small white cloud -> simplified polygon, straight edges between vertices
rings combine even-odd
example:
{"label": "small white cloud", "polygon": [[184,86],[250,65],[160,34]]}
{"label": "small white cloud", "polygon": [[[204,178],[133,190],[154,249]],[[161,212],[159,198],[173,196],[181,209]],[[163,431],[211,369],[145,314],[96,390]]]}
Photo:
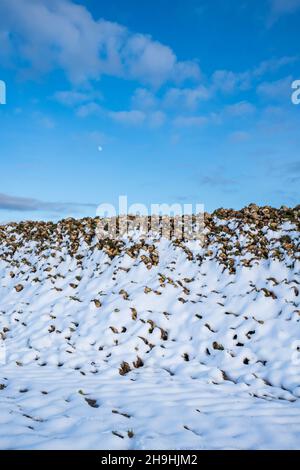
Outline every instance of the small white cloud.
{"label": "small white cloud", "polygon": [[206,87],[202,85],[194,88],[172,88],[167,91],[164,97],[163,101],[163,105],[167,108],[173,108],[180,109],[184,108],[192,110],[192,109],[196,109],[199,104],[203,101],[207,101],[211,96],[211,91]]}
{"label": "small white cloud", "polygon": [[136,89],[132,97],[131,101],[133,109],[144,110],[152,109],[156,107],[158,103],[158,101],[154,94],[150,91],[144,88],[139,88],[137,89]]}
{"label": "small white cloud", "polygon": [[271,7],[270,12],[268,19],[268,26],[272,26],[281,16],[294,13],[295,12],[299,9],[300,9],[300,0],[269,0],[270,6]]}
{"label": "small white cloud", "polygon": [[274,81],[266,82],[261,83],[257,88],[257,93],[261,96],[265,98],[271,100],[280,101],[285,100],[289,103],[291,94],[291,86],[293,79],[291,75],[282,79]]}
{"label": "small white cloud", "polygon": [[225,107],[224,112],[230,116],[237,117],[241,117],[253,114],[256,110],[255,106],[251,103],[246,101],[242,101]]}
{"label": "small white cloud", "polygon": [[[67,90],[65,91],[59,91],[54,94],[54,99],[64,105],[69,106],[79,105],[79,104],[88,102],[89,101],[96,98],[96,94],[95,93],[81,92],[73,90]],[[97,95],[100,99],[102,97],[101,96],[98,92]]]}
{"label": "small white cloud", "polygon": [[221,90],[223,92],[227,93],[231,93],[236,90],[235,89],[238,83],[238,78],[237,74],[233,73],[232,71],[222,70],[218,70],[213,73],[212,79],[213,87],[213,88],[217,90]]}
{"label": "small white cloud", "polygon": [[129,111],[116,111],[118,112],[113,111],[109,112],[109,117],[116,122],[123,124],[130,125],[138,125],[142,124],[145,120],[146,116],[144,112],[137,110],[131,110]]}
{"label": "small white cloud", "polygon": [[299,60],[299,57],[295,56],[284,56],[280,58],[274,58],[263,61],[254,69],[252,73],[253,77],[260,77],[264,75],[264,74],[276,72],[278,70],[283,67],[293,64]]}
{"label": "small white cloud", "polygon": [[87,116],[98,114],[101,112],[102,108],[98,104],[94,102],[89,102],[91,103],[84,104],[78,108],[76,112],[77,116],[78,116],[82,118],[89,117]]}
{"label": "small white cloud", "polygon": [[170,48],[158,42],[151,40],[151,38],[140,34],[136,34],[128,39],[127,43],[124,49],[124,54],[129,74],[134,77],[152,85],[159,86],[167,80],[169,80],[176,63],[176,56]]}
{"label": "small white cloud", "polygon": [[201,77],[201,73],[200,68],[197,62],[198,61],[186,61],[182,62],[177,62],[174,67],[173,78],[173,80],[177,83],[181,83],[189,79],[194,79],[195,81],[199,81]]}
{"label": "small white cloud", "polygon": [[182,127],[180,128],[189,127],[201,127],[208,122],[208,121],[207,117],[203,116],[177,116],[179,117],[175,118],[173,122],[176,127]]}

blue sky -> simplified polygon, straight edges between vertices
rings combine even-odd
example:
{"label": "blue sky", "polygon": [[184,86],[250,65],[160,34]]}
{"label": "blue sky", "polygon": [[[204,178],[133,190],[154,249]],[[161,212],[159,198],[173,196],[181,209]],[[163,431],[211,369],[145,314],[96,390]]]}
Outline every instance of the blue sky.
{"label": "blue sky", "polygon": [[291,103],[291,83],[300,77],[300,0],[172,0],[155,0],[149,1],[127,0],[98,1],[94,0],[0,0],[0,80],[6,81],[7,105],[0,105],[0,220],[41,219],[57,219],[68,216],[95,215],[96,205],[106,202],[116,204],[120,195],[127,195],[129,203],[203,203],[208,212],[220,206],[239,208],[250,203],[293,206],[299,203],[300,159],[300,107]]}

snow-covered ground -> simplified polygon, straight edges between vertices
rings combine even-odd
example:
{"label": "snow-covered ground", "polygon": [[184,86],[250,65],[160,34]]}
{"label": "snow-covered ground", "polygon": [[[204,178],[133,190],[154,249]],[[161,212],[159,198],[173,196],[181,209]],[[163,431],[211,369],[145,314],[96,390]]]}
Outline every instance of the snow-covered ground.
{"label": "snow-covered ground", "polygon": [[11,224],[0,228],[0,362],[0,449],[70,448],[100,449],[233,449],[300,448],[300,305],[299,211],[257,209],[251,206],[241,212],[218,212],[212,216],[206,216],[205,243],[146,238],[135,233],[126,238],[102,242],[95,237],[95,219],[65,220],[58,224],[40,223]]}

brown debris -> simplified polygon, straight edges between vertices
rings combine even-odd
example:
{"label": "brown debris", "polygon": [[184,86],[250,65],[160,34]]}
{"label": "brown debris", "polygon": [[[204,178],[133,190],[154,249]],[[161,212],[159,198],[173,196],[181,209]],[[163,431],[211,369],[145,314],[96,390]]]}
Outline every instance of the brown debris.
{"label": "brown debris", "polygon": [[121,375],[125,375],[131,371],[130,365],[127,362],[123,361],[120,366],[119,370],[119,374]]}

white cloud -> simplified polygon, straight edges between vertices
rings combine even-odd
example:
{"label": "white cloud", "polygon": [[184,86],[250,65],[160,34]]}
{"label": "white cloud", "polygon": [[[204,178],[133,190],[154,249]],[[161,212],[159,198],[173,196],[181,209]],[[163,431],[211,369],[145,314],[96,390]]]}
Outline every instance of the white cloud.
{"label": "white cloud", "polygon": [[278,20],[278,18],[282,16],[282,15],[291,14],[295,12],[299,9],[300,9],[300,0],[269,0],[271,9],[270,14],[268,20],[268,25],[272,27],[272,24]]}
{"label": "white cloud", "polygon": [[274,58],[263,61],[253,70],[252,75],[255,77],[260,77],[267,73],[271,73],[275,72],[281,68],[288,65],[292,64],[299,60],[299,57],[295,56],[284,56],[280,58]]}
{"label": "white cloud", "polygon": [[206,115],[179,115],[173,119],[173,124],[177,127],[183,128],[194,127],[200,127],[206,124],[217,125],[223,124],[226,121],[232,119],[239,119],[250,116],[256,112],[255,106],[249,102],[245,101],[242,101],[226,106],[218,112],[211,112]]}
{"label": "white cloud", "polygon": [[144,124],[151,128],[158,128],[162,126],[166,121],[166,117],[165,113],[159,110],[146,110],[142,111],[137,109],[133,109],[131,110],[113,111],[109,111],[108,114],[109,117],[116,122],[124,125],[137,126]]}
{"label": "white cloud", "polygon": [[235,117],[241,117],[250,115],[254,113],[256,109],[254,105],[246,101],[240,101],[242,102],[235,103],[231,105],[226,106],[224,110],[225,113],[230,116]]}
{"label": "white cloud", "polygon": [[158,103],[158,101],[154,94],[150,91],[144,88],[140,88],[136,89],[133,95],[131,100],[133,108],[143,110],[148,109],[152,109],[156,107]]}
{"label": "white cloud", "polygon": [[63,68],[71,81],[79,82],[89,77],[96,78],[100,72],[100,64],[98,58],[98,52],[100,44],[99,31],[99,26],[84,7],[76,5],[64,0],[40,0],[2,0],[0,6],[0,14],[5,20],[5,25],[13,35],[12,43],[25,62],[39,72],[46,72],[55,67]]}
{"label": "white cloud", "polygon": [[211,93],[209,89],[202,85],[195,88],[172,88],[167,91],[164,98],[163,103],[165,107],[170,108],[181,108],[183,107],[191,110],[197,108],[197,107],[201,101],[207,101],[211,97]]}
{"label": "white cloud", "polygon": [[103,74],[137,80],[155,86],[159,86],[169,80],[181,80],[198,78],[200,74],[198,63],[189,61],[180,63],[170,47],[153,40],[150,36],[132,33],[124,26],[101,19],[95,20],[85,6],[76,4],[69,0],[1,0],[0,7],[0,34],[8,39],[7,33],[11,33],[10,43],[6,46],[13,47],[29,68],[39,73],[46,73],[55,68],[62,68],[71,82],[76,84],[97,79]]}
{"label": "white cloud", "polygon": [[285,56],[278,58],[273,58],[265,60],[258,64],[257,66],[243,72],[235,72],[228,70],[218,70],[213,73],[212,78],[212,83],[211,87],[213,92],[221,91],[223,93],[228,94],[232,94],[238,91],[242,91],[250,89],[260,78],[266,74],[275,72],[282,68],[292,64],[299,60],[299,56]]}
{"label": "white cloud", "polygon": [[59,91],[54,94],[54,99],[59,102],[67,106],[72,106],[87,102],[91,100],[91,98],[92,98],[96,97],[94,93],[81,92],[73,90],[69,90],[64,91]]}
{"label": "white cloud", "polygon": [[290,102],[291,92],[291,86],[293,79],[291,75],[282,79],[274,81],[266,82],[261,83],[257,88],[257,93],[263,97],[270,100]]}
{"label": "white cloud", "polygon": [[212,85],[213,89],[221,91],[225,93],[232,93],[238,88],[243,87],[243,83],[244,79],[248,78],[248,74],[241,74],[235,73],[231,71],[225,70],[218,70],[213,73],[212,80]]}
{"label": "white cloud", "polygon": [[207,117],[203,116],[177,116],[179,117],[175,118],[173,122],[176,127],[186,128],[187,127],[201,127],[208,122],[208,121]]}
{"label": "white cloud", "polygon": [[99,114],[102,110],[101,106],[94,102],[89,102],[91,103],[84,104],[80,106],[79,107],[76,111],[77,116],[84,118],[89,116]]}
{"label": "white cloud", "polygon": [[201,74],[199,66],[197,62],[198,61],[186,61],[182,62],[177,62],[175,65],[173,74],[173,78],[175,82],[180,83],[186,80],[187,79],[193,79],[197,81],[201,79]]}
{"label": "white cloud", "polygon": [[127,69],[131,77],[153,85],[158,86],[165,82],[171,77],[177,60],[175,55],[170,48],[161,44],[142,34],[138,34],[128,38],[128,39],[123,52]]}
{"label": "white cloud", "polygon": [[129,111],[122,111],[112,112],[114,111],[109,112],[109,117],[116,122],[123,124],[132,125],[138,125],[142,124],[145,120],[146,116],[144,112],[137,110],[131,110]]}

